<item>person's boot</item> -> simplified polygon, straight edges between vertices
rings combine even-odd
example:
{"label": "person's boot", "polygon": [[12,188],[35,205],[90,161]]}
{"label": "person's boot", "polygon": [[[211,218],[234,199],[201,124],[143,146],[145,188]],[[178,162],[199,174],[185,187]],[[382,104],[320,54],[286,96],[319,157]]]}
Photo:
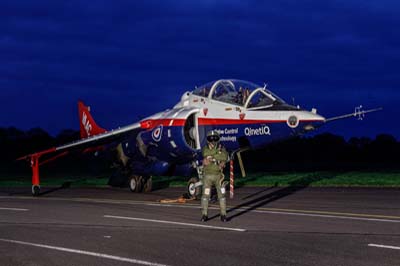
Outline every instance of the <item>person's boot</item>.
{"label": "person's boot", "polygon": [[227,222],[227,218],[226,215],[221,215],[220,219],[221,219],[222,222]]}
{"label": "person's boot", "polygon": [[201,220],[202,222],[206,222],[208,219],[207,215],[202,215]]}

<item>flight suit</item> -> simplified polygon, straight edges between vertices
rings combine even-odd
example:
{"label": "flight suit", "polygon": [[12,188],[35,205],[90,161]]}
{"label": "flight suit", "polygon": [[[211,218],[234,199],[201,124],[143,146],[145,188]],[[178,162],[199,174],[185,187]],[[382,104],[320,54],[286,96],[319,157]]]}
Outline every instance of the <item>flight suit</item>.
{"label": "flight suit", "polygon": [[224,179],[223,170],[223,165],[227,162],[228,158],[228,154],[226,150],[219,144],[212,148],[208,143],[202,150],[203,158],[210,161],[208,165],[204,165],[203,172],[203,190],[201,202],[202,213],[203,217],[208,215],[208,205],[210,197],[212,184],[216,187],[219,202],[220,206],[220,212],[221,216],[226,216],[226,209],[225,188],[220,186]]}

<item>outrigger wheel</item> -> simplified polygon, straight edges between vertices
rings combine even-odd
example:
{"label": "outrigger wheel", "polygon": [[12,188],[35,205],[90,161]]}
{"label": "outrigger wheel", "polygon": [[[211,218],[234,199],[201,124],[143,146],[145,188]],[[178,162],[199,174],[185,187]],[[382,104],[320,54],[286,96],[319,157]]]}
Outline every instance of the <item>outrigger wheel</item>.
{"label": "outrigger wheel", "polygon": [[142,176],[134,175],[132,175],[129,180],[129,187],[132,192],[140,192],[142,191],[143,183]]}
{"label": "outrigger wheel", "polygon": [[201,196],[201,186],[197,186],[196,188],[196,183],[200,181],[199,180],[197,177],[191,177],[187,184],[187,192],[190,197],[190,198],[199,199]]}
{"label": "outrigger wheel", "polygon": [[35,196],[39,196],[40,192],[40,186],[38,185],[32,185],[32,195]]}

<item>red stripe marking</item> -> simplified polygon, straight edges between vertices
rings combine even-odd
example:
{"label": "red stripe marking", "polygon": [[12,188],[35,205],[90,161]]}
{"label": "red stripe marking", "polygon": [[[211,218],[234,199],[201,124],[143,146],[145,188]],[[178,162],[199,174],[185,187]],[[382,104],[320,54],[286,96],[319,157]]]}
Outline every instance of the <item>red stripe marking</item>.
{"label": "red stripe marking", "polygon": [[[211,118],[199,118],[197,123],[201,126],[210,125],[230,125],[253,124],[257,124],[286,123],[288,120],[268,120],[242,119],[244,120],[238,119],[233,119]],[[157,126],[161,125],[165,126],[184,126],[186,119],[147,119],[149,120],[144,120],[140,122],[141,128],[146,129],[152,129]],[[323,120],[308,119],[310,120],[301,120],[298,122],[323,122]],[[174,122],[170,125],[171,121]]]}
{"label": "red stripe marking", "polygon": [[[157,126],[161,125],[166,126],[184,126],[184,125],[186,121],[185,119],[147,119],[149,120],[144,120],[140,122],[141,128],[146,129],[151,129]],[[171,121],[173,121],[171,125],[170,125]]]}

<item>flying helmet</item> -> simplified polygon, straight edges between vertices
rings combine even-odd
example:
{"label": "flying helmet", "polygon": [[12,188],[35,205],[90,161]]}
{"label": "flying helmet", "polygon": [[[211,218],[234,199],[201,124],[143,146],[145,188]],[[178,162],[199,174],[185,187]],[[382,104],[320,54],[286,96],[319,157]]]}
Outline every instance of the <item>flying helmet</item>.
{"label": "flying helmet", "polygon": [[212,143],[216,143],[219,142],[220,138],[220,137],[217,131],[213,130],[207,133],[207,141]]}

